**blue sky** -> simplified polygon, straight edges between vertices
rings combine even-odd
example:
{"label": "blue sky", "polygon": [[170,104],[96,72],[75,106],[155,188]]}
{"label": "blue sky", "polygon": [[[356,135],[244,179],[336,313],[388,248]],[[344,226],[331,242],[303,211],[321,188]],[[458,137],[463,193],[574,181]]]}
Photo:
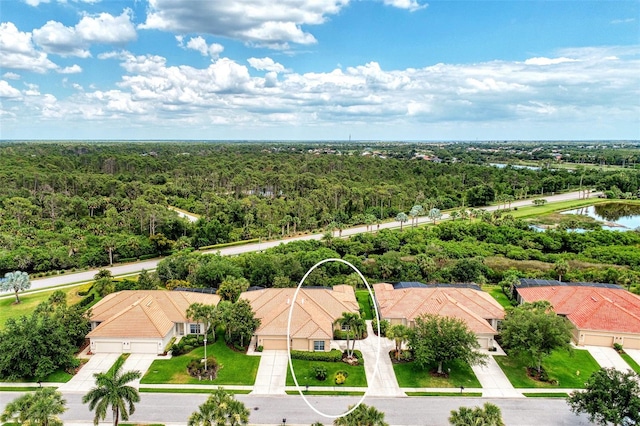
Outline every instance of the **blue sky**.
{"label": "blue sky", "polygon": [[0,139],[254,139],[353,140],[457,140],[640,139],[640,1],[480,1],[366,0],[144,0],[132,1],[92,0],[0,0]]}

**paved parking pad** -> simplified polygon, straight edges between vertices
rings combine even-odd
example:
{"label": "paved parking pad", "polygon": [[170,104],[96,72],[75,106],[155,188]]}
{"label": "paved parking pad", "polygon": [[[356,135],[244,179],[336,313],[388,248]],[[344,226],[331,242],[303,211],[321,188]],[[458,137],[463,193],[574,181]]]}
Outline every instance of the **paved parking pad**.
{"label": "paved parking pad", "polygon": [[266,350],[261,353],[261,358],[252,394],[257,395],[284,395],[288,364],[287,350]]}
{"label": "paved parking pad", "polygon": [[585,349],[589,351],[589,352],[600,366],[604,368],[614,368],[620,371],[625,372],[631,368],[624,360],[613,348],[596,346],[584,346]]}
{"label": "paved parking pad", "polygon": [[64,392],[86,392],[95,386],[95,381],[94,374],[108,371],[121,354],[113,353],[106,353],[104,354],[93,354],[89,360],[70,381],[60,386],[57,390]]}
{"label": "paved parking pad", "polygon": [[[142,376],[147,372],[151,365],[154,360],[158,359],[158,355],[148,354],[131,354],[125,361],[122,370],[122,372],[139,370]],[[139,388],[140,382],[140,378],[129,383],[129,385]]]}
{"label": "paved parking pad", "polygon": [[476,365],[472,366],[472,369],[479,381],[482,387],[482,397],[523,397],[522,393],[514,388],[492,355],[487,358],[487,365],[483,366]]}

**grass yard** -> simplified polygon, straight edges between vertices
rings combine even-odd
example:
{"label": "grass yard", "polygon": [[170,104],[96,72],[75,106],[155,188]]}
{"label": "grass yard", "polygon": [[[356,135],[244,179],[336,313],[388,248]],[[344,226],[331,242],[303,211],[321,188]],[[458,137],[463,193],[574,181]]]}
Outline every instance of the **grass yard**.
{"label": "grass yard", "polygon": [[[619,200],[607,199],[602,199],[593,197],[593,198],[548,203],[541,206],[534,206],[532,201],[531,206],[522,207],[518,207],[518,211],[513,209],[509,212],[515,218],[526,218],[540,216],[554,212],[564,210],[569,210],[575,208],[592,205],[603,203],[609,203],[618,201]],[[545,199],[542,195],[540,198]]]}
{"label": "grass yard", "polygon": [[501,305],[505,308],[514,306],[502,290],[501,286],[497,285],[482,285],[483,289],[487,292]]}
{"label": "grass yard", "polygon": [[555,351],[548,357],[544,359],[542,365],[547,373],[550,380],[558,380],[556,385],[546,382],[541,382],[533,380],[526,375],[526,363],[519,359],[513,357],[501,356],[494,357],[512,384],[516,388],[543,388],[548,387],[559,388],[583,388],[586,380],[590,377],[592,373],[600,369],[599,365],[590,354],[587,350],[574,349],[571,354],[565,351]]}
{"label": "grass yard", "polygon": [[[19,293],[21,304],[14,304],[16,296],[12,293],[2,293],[0,300],[0,330],[9,318],[16,318],[27,315],[31,315],[38,304],[47,300],[56,289],[44,292],[30,293]],[[90,285],[85,284],[67,288],[61,289],[67,296],[67,302],[69,306],[79,302],[83,297],[78,295],[78,291],[86,291]]]}
{"label": "grass yard", "polygon": [[640,365],[632,358],[628,355],[628,354],[624,353],[619,355],[627,362],[627,363],[631,368],[634,371],[638,374],[640,374]]}
{"label": "grass yard", "polygon": [[375,315],[373,308],[371,304],[371,300],[370,295],[368,290],[357,290],[356,293],[356,298],[358,302],[360,309],[362,312],[362,318],[366,320],[370,320],[374,319]]}
{"label": "grass yard", "polygon": [[[304,396],[362,396],[365,392],[340,391],[339,391],[303,391]],[[285,391],[287,395],[299,395],[299,391]]]}
{"label": "grass yard", "polygon": [[212,381],[205,380],[201,381],[189,375],[186,368],[188,363],[194,359],[202,359],[204,355],[204,348],[200,347],[186,354],[174,357],[168,360],[155,360],[140,382],[144,384],[209,384],[213,386],[222,385],[254,385],[260,358],[236,352],[227,347],[222,337],[218,336],[216,342],[207,346],[207,356],[215,356],[220,366],[217,378]]}
{"label": "grass yard", "polygon": [[455,392],[406,392],[406,396],[417,397],[481,397],[483,392],[461,392],[463,393]]}
{"label": "grass yard", "polygon": [[[214,392],[217,388],[204,389],[192,389],[184,388],[180,389],[172,388],[168,389],[162,388],[149,388],[141,387],[138,392],[145,393],[169,393],[192,394],[210,394]],[[249,394],[252,390],[235,390],[225,389],[225,393],[226,392],[230,394]]]}
{"label": "grass yard", "polygon": [[[292,362],[298,383],[302,387],[309,385],[310,387],[317,386],[333,386],[356,387],[366,387],[367,383],[364,366],[362,365],[356,366],[352,366],[342,362],[328,362],[312,361],[293,359]],[[326,367],[327,371],[327,377],[325,381],[321,381],[316,379],[312,369],[315,365],[320,365]],[[336,372],[343,370],[348,373],[348,377],[343,385],[336,385],[334,380]],[[286,386],[295,386],[289,367],[287,373]]]}
{"label": "grass yard", "polygon": [[568,393],[560,392],[552,392],[534,393],[530,393],[522,392],[523,396],[530,398],[566,398],[570,395]]}
{"label": "grass yard", "polygon": [[439,377],[433,377],[429,372],[432,368],[426,370],[416,369],[414,362],[395,364],[393,366],[400,388],[453,388],[463,386],[466,388],[480,388],[481,386],[472,369],[468,364],[458,361],[453,361],[442,366],[445,371],[450,368],[449,378]]}

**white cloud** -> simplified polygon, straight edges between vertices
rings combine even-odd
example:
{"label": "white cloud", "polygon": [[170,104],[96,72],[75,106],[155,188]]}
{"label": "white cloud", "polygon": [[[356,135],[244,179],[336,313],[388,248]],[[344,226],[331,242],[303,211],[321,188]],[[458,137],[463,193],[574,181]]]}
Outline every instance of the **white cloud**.
{"label": "white cloud", "polygon": [[82,69],[79,65],[75,64],[74,65],[60,69],[56,72],[63,74],[70,74],[81,73]]}
{"label": "white cloud", "polygon": [[20,75],[16,73],[10,72],[6,72],[2,77],[9,80],[16,80],[20,79]]}
{"label": "white cloud", "polygon": [[254,58],[252,57],[247,60],[252,67],[257,70],[264,70],[277,73],[281,73],[287,71],[285,67],[281,64],[276,62],[272,59],[268,57],[262,58]]}
{"label": "white cloud", "polygon": [[27,32],[20,32],[12,22],[0,23],[0,68],[4,68],[31,71],[39,73],[44,73],[49,70],[57,68],[57,65],[50,61],[47,57],[46,53],[42,52],[36,51],[32,41],[32,34]]}
{"label": "white cloud", "polygon": [[213,43],[209,46],[206,41],[203,37],[199,36],[190,38],[186,45],[184,43],[184,37],[180,35],[175,37],[180,47],[195,50],[201,53],[202,56],[209,56],[214,60],[218,58],[220,54],[224,51],[224,46],[217,43]]}
{"label": "white cloud", "polygon": [[89,46],[94,43],[121,45],[134,40],[138,37],[131,20],[132,13],[130,9],[125,9],[120,16],[115,17],[107,13],[103,13],[94,16],[86,15],[73,27],[68,27],[57,21],[49,21],[41,28],[33,30],[33,39],[45,52],[57,54],[63,56],[75,56],[85,58],[90,57]]}
{"label": "white cloud", "polygon": [[628,23],[632,23],[636,21],[636,19],[634,18],[628,18],[624,19],[617,19],[610,21],[610,23],[615,25]]}
{"label": "white cloud", "polygon": [[525,60],[525,65],[538,65],[542,66],[551,65],[555,65],[564,63],[569,62],[574,62],[577,60],[564,57],[554,58],[539,57],[535,57]]}
{"label": "white cloud", "polygon": [[236,39],[252,44],[273,48],[288,48],[289,43],[305,45],[316,43],[315,37],[302,29],[302,25],[316,25],[324,23],[328,16],[337,14],[350,0],[286,0],[275,2],[260,0],[246,0],[241,2],[221,1],[200,1],[150,0],[146,22],[139,28],[154,29],[179,33],[204,33]]}
{"label": "white cloud", "polygon": [[428,7],[428,3],[421,4],[416,0],[383,0],[384,5],[392,6],[397,8],[409,10],[410,12],[414,12],[421,9]]}
{"label": "white cloud", "polygon": [[0,98],[4,98],[11,99],[21,98],[21,92],[17,89],[11,86],[8,82],[4,80],[0,80]]}

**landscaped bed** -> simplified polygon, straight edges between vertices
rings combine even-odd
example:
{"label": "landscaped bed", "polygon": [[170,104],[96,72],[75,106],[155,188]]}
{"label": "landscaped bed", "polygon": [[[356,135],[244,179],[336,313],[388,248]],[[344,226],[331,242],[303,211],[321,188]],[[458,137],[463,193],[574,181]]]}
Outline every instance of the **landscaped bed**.
{"label": "landscaped bed", "polygon": [[434,375],[431,371],[435,369],[436,366],[424,370],[417,368],[415,362],[394,363],[393,366],[400,388],[452,388],[464,386],[466,388],[482,388],[473,371],[469,365],[463,362],[457,361],[452,362],[444,364],[443,370],[447,372],[448,377]]}
{"label": "landscaped bed", "polygon": [[167,360],[155,360],[140,382],[144,384],[195,384],[228,385],[254,385],[260,358],[255,356],[250,356],[233,350],[228,347],[220,335],[216,342],[207,346],[207,356],[216,358],[220,367],[217,373],[217,378],[213,380],[200,380],[189,375],[187,371],[187,366],[190,361],[202,359],[204,355],[204,347],[199,347],[186,354],[174,357]]}
{"label": "landscaped bed", "polygon": [[600,369],[599,365],[587,350],[574,349],[571,353],[561,350],[555,351],[548,357],[543,360],[542,366],[548,377],[548,381],[540,381],[530,378],[527,374],[527,363],[518,358],[503,356],[496,356],[494,357],[501,368],[515,388],[542,388],[546,387],[565,388],[583,388],[585,382],[590,376],[594,372]]}

